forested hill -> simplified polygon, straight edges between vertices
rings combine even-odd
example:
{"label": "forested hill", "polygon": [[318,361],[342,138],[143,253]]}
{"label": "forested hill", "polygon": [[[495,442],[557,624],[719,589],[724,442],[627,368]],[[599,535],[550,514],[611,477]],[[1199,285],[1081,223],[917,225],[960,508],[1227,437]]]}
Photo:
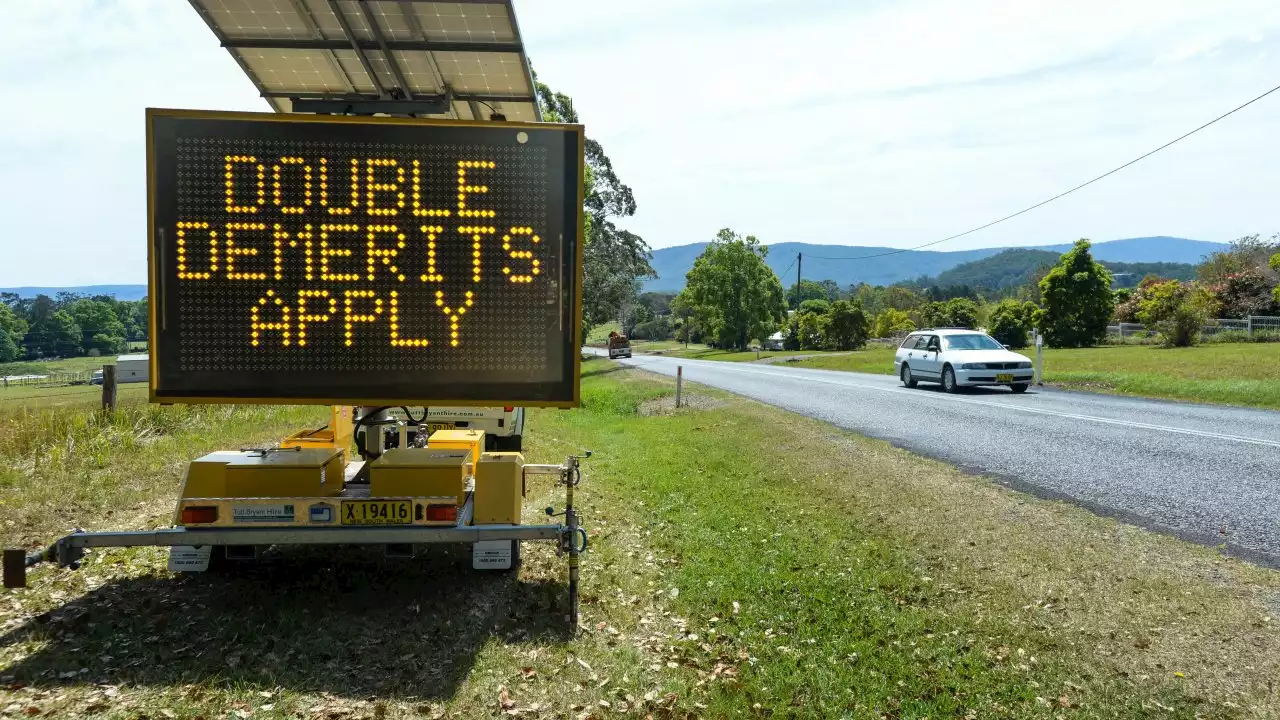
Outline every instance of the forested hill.
{"label": "forested hill", "polygon": [[[795,282],[795,256],[803,252],[802,277],[818,281],[831,280],[841,287],[859,284],[886,285],[927,276],[933,277],[964,264],[994,256],[1010,248],[989,248],[955,251],[917,251],[895,252],[894,248],[868,246],[830,245],[785,242],[772,244],[766,262],[776,273],[788,275],[783,281],[788,285]],[[1167,236],[1154,236],[1095,242],[1091,251],[1095,259],[1108,263],[1164,263],[1197,264],[1210,253],[1226,249],[1226,244]],[[683,288],[686,274],[708,243],[696,243],[653,250],[652,265],[660,278],[644,283],[645,291],[678,291]],[[1059,254],[1067,251],[1072,246],[1068,243],[1016,249],[1020,251]],[[826,258],[859,258],[833,260]]]}
{"label": "forested hill", "polygon": [[[974,288],[1001,289],[1015,287],[1030,281],[1039,267],[1052,267],[1059,261],[1059,253],[1042,250],[1017,248],[1005,250],[986,258],[961,264],[934,277],[921,277],[912,283],[921,286],[968,286]],[[1167,262],[1134,263],[1102,261],[1103,265],[1117,275],[1116,285],[1120,287],[1134,286],[1146,275],[1151,274],[1166,278],[1190,280],[1195,278],[1195,266],[1187,263]]]}

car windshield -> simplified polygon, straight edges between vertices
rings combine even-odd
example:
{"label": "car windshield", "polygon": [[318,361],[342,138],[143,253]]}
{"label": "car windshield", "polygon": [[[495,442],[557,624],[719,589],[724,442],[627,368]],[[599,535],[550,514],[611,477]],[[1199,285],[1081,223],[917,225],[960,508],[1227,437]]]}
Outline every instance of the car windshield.
{"label": "car windshield", "polygon": [[944,345],[947,350],[1001,350],[1003,346],[990,337],[980,334],[964,334],[960,335],[943,336]]}

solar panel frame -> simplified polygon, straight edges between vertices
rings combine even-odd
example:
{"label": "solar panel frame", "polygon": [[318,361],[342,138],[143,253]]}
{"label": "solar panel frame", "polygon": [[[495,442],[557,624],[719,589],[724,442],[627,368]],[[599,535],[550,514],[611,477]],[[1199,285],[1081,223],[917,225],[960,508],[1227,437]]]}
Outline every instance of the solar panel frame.
{"label": "solar panel frame", "polygon": [[403,101],[426,100],[419,117],[484,120],[482,106],[511,120],[533,122],[542,120],[536,90],[511,0],[467,0],[448,2],[433,0],[188,0],[275,112],[296,112],[293,100],[350,102],[357,112],[375,110],[379,101],[396,101],[396,115],[404,108]]}

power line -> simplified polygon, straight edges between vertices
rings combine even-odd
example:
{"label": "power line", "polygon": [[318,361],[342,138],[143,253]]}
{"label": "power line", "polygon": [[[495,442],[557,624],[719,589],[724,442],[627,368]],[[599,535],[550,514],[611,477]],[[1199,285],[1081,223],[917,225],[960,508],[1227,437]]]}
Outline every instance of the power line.
{"label": "power line", "polygon": [[787,268],[780,273],[778,273],[778,278],[783,278],[795,264],[796,260],[800,257],[798,253],[795,258],[793,258],[792,262],[787,267]]}
{"label": "power line", "polygon": [[1116,168],[1047,199],[999,219],[948,237],[913,247],[899,249],[887,252],[860,256],[839,256],[835,257],[811,256],[816,259],[833,260],[858,260],[889,256],[939,244],[983,230],[1031,211],[1068,195],[1130,166],[1216,123],[1279,90],[1279,85],[1186,133]]}

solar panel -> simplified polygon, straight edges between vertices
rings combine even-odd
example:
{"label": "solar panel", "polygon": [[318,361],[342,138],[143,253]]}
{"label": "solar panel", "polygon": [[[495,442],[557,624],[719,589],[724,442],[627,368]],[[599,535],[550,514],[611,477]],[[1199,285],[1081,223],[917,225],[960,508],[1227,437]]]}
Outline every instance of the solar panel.
{"label": "solar panel", "polygon": [[519,33],[512,0],[467,0],[460,2],[437,2],[426,0],[188,0],[276,112],[348,112],[360,114],[410,114],[421,117],[485,120],[496,112],[513,121],[535,122],[541,120],[529,65]]}

